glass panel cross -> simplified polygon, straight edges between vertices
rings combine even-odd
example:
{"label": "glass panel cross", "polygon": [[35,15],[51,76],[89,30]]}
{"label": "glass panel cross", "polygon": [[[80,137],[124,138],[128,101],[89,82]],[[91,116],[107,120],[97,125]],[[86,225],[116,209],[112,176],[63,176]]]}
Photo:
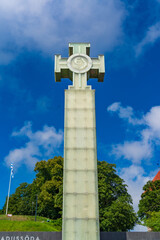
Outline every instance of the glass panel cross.
{"label": "glass panel cross", "polygon": [[73,85],[68,87],[70,88],[68,89],[87,89],[87,88],[91,89],[91,86],[87,86],[87,80],[90,78],[98,78],[98,82],[103,82],[105,70],[104,61],[104,56],[99,54],[98,58],[90,58],[89,54],[90,50],[90,44],[88,43],[70,43],[69,46],[69,58],[62,58],[61,55],[55,55],[55,80],[56,82],[60,82],[62,77],[63,78],[68,78],[73,81]]}

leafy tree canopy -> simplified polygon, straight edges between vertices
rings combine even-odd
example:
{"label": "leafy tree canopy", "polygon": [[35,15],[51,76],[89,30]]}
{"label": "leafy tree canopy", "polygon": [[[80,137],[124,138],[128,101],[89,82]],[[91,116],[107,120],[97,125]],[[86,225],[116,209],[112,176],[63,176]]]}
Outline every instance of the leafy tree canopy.
{"label": "leafy tree canopy", "polygon": [[133,228],[137,219],[134,211],[132,205],[132,200],[130,195],[128,194],[127,190],[127,186],[128,185],[124,184],[124,180],[119,177],[116,173],[115,166],[116,168],[115,164],[110,164],[104,161],[100,162],[99,160],[98,162],[98,179],[99,201],[99,209],[100,225],[101,231],[126,231]]}
{"label": "leafy tree canopy", "polygon": [[144,225],[151,229],[152,231],[156,232],[160,232],[160,212],[154,212],[150,213],[148,218],[144,220]]}
{"label": "leafy tree canopy", "polygon": [[[27,215],[31,215],[34,207],[34,211],[35,209],[36,195],[38,195],[38,215],[46,217],[53,219],[58,219],[62,217],[63,186],[63,157],[55,157],[46,161],[41,161],[36,163],[35,167],[36,177],[32,184],[23,183],[16,189],[15,193],[11,195],[9,205],[9,212],[16,215],[20,214]],[[101,231],[126,231],[133,228],[137,219],[134,211],[132,205],[132,201],[131,196],[127,193],[127,187],[123,180],[116,174],[115,166],[114,164],[110,164],[104,161],[98,161],[98,178],[99,200],[99,207],[100,225]],[[3,208],[4,212],[5,210],[6,202]]]}
{"label": "leafy tree canopy", "polygon": [[152,181],[148,181],[144,186],[143,188],[144,192],[142,193],[140,202],[139,203],[139,208],[138,215],[142,221],[150,217],[150,214],[153,212],[159,212],[160,210],[160,180],[157,180],[153,182]]}

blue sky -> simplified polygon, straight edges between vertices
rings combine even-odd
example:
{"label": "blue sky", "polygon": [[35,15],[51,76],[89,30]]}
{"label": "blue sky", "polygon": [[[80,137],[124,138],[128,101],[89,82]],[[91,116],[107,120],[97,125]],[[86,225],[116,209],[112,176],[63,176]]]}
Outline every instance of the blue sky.
{"label": "blue sky", "polygon": [[118,174],[125,179],[134,201],[134,206],[136,210],[143,186],[148,180],[153,178],[158,170],[157,164],[160,160],[160,99],[159,95],[160,83],[160,0],[110,0],[106,1],[90,0],[64,0],[60,1],[44,0],[28,0],[24,1],[18,0],[1,0],[0,5],[0,126],[0,150],[1,165],[0,170],[1,179],[0,190],[1,194],[0,201],[0,208],[4,204],[7,193],[10,168],[10,162],[14,163],[15,176],[12,182],[11,190],[12,194],[22,181],[31,183],[35,175],[33,169],[36,161],[53,157],[57,155],[63,155],[64,103],[64,90],[71,84],[70,80],[64,80],[60,83],[54,83],[54,54],[60,54],[64,57],[68,57],[68,42],[91,42],[91,57],[95,57],[99,54],[105,54],[106,73],[104,83],[98,83],[96,79],[87,81],[96,91],[96,111],[98,159],[107,161],[111,163],[116,163]]}

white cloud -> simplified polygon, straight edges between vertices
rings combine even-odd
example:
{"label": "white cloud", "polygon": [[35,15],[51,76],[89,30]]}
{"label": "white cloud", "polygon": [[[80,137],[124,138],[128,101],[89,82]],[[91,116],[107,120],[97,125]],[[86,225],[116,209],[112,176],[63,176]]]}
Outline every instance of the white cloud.
{"label": "white cloud", "polygon": [[133,201],[133,205],[136,212],[138,211],[138,207],[139,201],[143,192],[143,186],[148,182],[146,181],[152,180],[154,176],[155,176],[153,172],[148,175],[145,172],[143,168],[143,167],[133,164],[130,166],[125,168],[119,169],[119,174],[122,179],[124,179],[125,182],[128,186],[128,191],[129,193],[132,197]]}
{"label": "white cloud", "polygon": [[122,144],[113,145],[112,148],[112,154],[114,154],[118,159],[122,157],[135,163],[137,163],[141,162],[141,160],[145,159],[149,159],[152,157],[153,153],[153,149],[151,145],[147,142],[146,143],[142,140],[143,141],[134,141],[128,142],[126,141]]}
{"label": "white cloud", "polygon": [[144,122],[143,118],[140,119],[135,117],[134,111],[132,107],[128,106],[127,107],[123,107],[120,102],[116,102],[112,104],[107,108],[107,111],[112,112],[116,112],[118,114],[119,118],[124,119],[128,121],[128,123],[130,123],[134,125],[141,124],[145,123]]}
{"label": "white cloud", "polygon": [[[127,122],[127,127],[130,128],[134,127],[135,129],[138,125],[138,128],[134,130],[133,135],[133,139],[129,141],[126,140],[122,143],[117,144],[112,146],[112,151],[111,153],[117,157],[115,158],[121,158],[121,157],[130,161],[137,164],[144,160],[150,160],[154,155],[155,146],[160,146],[160,106],[156,106],[151,108],[149,112],[145,114],[141,114],[141,117],[137,118],[136,119],[135,114],[133,108],[127,106],[126,108],[120,105],[122,104],[119,103],[114,103],[107,108],[108,112],[112,112],[117,113],[119,117]],[[136,140],[138,136],[139,140]]]}
{"label": "white cloud", "polygon": [[[131,162],[131,166],[118,169],[119,175],[125,182],[128,186],[128,193],[132,196],[134,208],[136,212],[138,209],[139,200],[141,199],[141,195],[143,192],[143,187],[147,182],[148,180],[152,180],[157,173],[157,168],[155,172],[151,171],[149,174],[145,172],[144,168],[142,166],[142,161],[150,161],[154,155],[155,147],[160,146],[160,106],[156,106],[151,108],[146,114],[142,113],[141,112],[140,117],[136,117],[136,112],[130,106],[124,107],[119,103],[115,102],[107,108],[108,111],[118,115],[120,119],[125,120],[127,131],[129,127],[135,131],[132,131],[133,135],[130,141],[126,139],[121,143],[116,144],[112,145],[111,154],[115,156],[118,159],[125,159]],[[134,230],[143,229],[138,224]]]}
{"label": "white cloud", "polygon": [[160,106],[154,106],[156,107],[152,107],[150,111],[151,112],[149,112],[145,115],[145,119],[146,123],[154,132],[156,135],[156,131],[159,135],[160,133]]}
{"label": "white cloud", "polygon": [[66,44],[71,41],[90,41],[94,44],[96,44],[97,52],[102,48],[106,50],[110,50],[120,42],[123,35],[122,25],[123,21],[126,16],[126,11],[124,5],[121,0],[108,0],[102,4],[97,0],[76,0],[78,1],[70,0],[55,1],[49,0],[27,0],[23,1],[19,0],[0,0],[0,29],[1,33],[0,44],[0,51],[2,54],[3,58],[0,58],[0,63],[4,62],[5,65],[19,52],[21,48],[36,49],[45,52],[53,54],[53,52],[58,51],[63,47],[67,48]]}
{"label": "white cloud", "polygon": [[145,36],[140,43],[136,46],[135,50],[136,52],[136,56],[138,56],[142,53],[143,49],[147,46],[155,43],[160,37],[160,22],[158,22],[150,27],[149,28],[147,31]]}
{"label": "white cloud", "polygon": [[14,131],[12,134],[13,137],[19,137],[26,141],[25,142],[24,146],[11,150],[7,156],[5,157],[5,161],[8,166],[9,166],[11,162],[17,167],[23,164],[30,168],[33,168],[36,162],[44,159],[53,157],[54,154],[59,152],[58,148],[60,147],[63,141],[63,133],[61,130],[57,131],[54,127],[50,127],[46,125],[44,126],[42,130],[39,130],[35,132],[33,132],[31,122],[27,122],[19,131]]}

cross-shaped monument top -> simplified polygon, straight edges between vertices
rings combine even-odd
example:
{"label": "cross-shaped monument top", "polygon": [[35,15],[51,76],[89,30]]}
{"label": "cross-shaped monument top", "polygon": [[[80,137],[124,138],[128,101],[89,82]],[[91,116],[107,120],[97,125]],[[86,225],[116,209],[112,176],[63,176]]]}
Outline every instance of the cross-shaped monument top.
{"label": "cross-shaped monument top", "polygon": [[55,55],[55,80],[56,82],[60,82],[62,77],[63,78],[68,78],[73,81],[73,86],[69,86],[69,88],[78,89],[83,89],[90,88],[90,86],[87,86],[87,80],[90,78],[98,78],[98,82],[103,82],[104,78],[105,71],[104,60],[104,55],[99,55],[98,58],[90,58],[90,44],[88,43],[69,43],[69,58],[62,58],[61,55]]}

